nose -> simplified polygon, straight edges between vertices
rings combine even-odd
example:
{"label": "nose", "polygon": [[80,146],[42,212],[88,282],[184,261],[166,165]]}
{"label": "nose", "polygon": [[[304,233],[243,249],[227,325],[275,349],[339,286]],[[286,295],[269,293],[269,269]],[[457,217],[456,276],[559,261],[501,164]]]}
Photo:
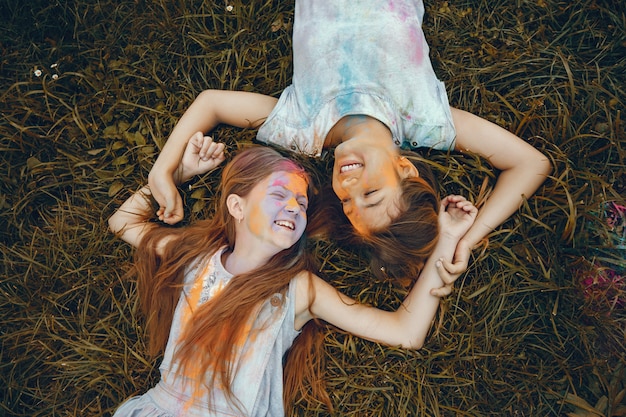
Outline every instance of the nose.
{"label": "nose", "polygon": [[344,179],[343,179],[341,183],[342,187],[345,188],[349,188],[354,185],[358,181],[356,177],[348,177]]}
{"label": "nose", "polygon": [[301,209],[299,204],[295,197],[291,197],[287,202],[285,206],[285,209],[287,212],[297,214]]}

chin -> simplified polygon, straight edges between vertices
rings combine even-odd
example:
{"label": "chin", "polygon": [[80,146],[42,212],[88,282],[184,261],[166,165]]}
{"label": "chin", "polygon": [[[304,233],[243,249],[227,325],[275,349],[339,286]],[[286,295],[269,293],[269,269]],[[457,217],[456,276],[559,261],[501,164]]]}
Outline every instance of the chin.
{"label": "chin", "polygon": [[281,240],[279,241],[274,242],[274,246],[276,247],[279,252],[290,248],[298,241],[290,241],[292,240],[286,241]]}

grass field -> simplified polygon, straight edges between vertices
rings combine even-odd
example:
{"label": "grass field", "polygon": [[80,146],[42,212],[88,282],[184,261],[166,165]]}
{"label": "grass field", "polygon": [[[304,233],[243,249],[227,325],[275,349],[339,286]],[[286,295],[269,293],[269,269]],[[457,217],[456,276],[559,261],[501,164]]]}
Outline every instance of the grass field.
{"label": "grass field", "polygon": [[[333,330],[326,335],[327,384],[339,416],[626,416],[626,208],[626,137],[623,111],[626,97],[626,3],[617,0],[539,1],[428,0],[425,27],[436,72],[446,84],[451,104],[480,115],[518,134],[549,156],[556,170],[532,198],[473,253],[471,265],[444,303],[425,348],[417,352],[380,346]],[[133,258],[131,248],[107,232],[106,218],[143,182],[176,121],[198,93],[207,88],[245,90],[277,95],[290,83],[293,2],[266,1],[120,0],[3,0],[0,4],[0,250],[0,416],[107,416],[128,396],[144,392],[158,380],[157,363],[145,355],[143,323],[137,312],[134,281],[125,277]],[[313,243],[324,277],[349,294],[374,305],[395,307],[406,291],[400,285],[374,279],[358,255],[324,240]],[[477,203],[487,198],[496,179],[487,162],[471,155],[428,153],[444,192],[460,192]],[[189,220],[210,215],[217,175],[206,175],[184,191]],[[215,134],[232,152],[255,137],[253,132],[220,127]],[[290,412],[296,416],[328,415],[320,406],[301,402]]]}

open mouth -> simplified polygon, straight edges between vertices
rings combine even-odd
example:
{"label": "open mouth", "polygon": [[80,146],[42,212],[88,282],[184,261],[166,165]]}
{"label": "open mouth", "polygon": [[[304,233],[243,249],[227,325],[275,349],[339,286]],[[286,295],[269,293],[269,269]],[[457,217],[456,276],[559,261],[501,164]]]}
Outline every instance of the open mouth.
{"label": "open mouth", "polygon": [[280,220],[273,222],[278,226],[287,228],[290,230],[295,230],[295,224],[292,222],[284,220]]}
{"label": "open mouth", "polygon": [[363,166],[363,164],[359,163],[349,163],[351,164],[342,165],[340,168],[340,173],[344,173],[352,171],[356,169],[364,167]]}

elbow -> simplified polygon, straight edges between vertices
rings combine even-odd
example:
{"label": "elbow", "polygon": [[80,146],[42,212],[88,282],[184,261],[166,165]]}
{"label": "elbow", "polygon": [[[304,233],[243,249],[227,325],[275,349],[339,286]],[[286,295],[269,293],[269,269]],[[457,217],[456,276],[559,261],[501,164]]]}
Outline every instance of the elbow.
{"label": "elbow", "polygon": [[117,213],[114,213],[108,220],[108,228],[111,233],[116,234],[118,233],[119,229],[119,227],[117,219]]}
{"label": "elbow", "polygon": [[[419,350],[423,348],[426,340],[427,335],[430,329],[430,326],[425,327],[419,324],[412,323],[412,328],[410,327],[404,326],[404,339],[400,343],[401,347],[406,349],[415,350]],[[411,331],[407,332],[405,330],[411,328]]]}
{"label": "elbow", "polygon": [[541,153],[540,155],[541,155],[537,162],[537,168],[539,172],[543,177],[547,177],[551,174],[553,170],[553,166],[551,162],[547,156]]}
{"label": "elbow", "polygon": [[415,350],[420,350],[423,348],[424,344],[424,340],[420,340],[422,341],[418,341],[411,343],[411,344],[408,348],[408,349]]}
{"label": "elbow", "polygon": [[[522,177],[534,184],[538,187],[541,183],[542,184],[553,171],[553,165],[551,161],[547,156],[535,149],[533,151],[518,160],[516,164],[510,167],[510,171],[513,175]],[[504,169],[504,171],[508,171],[508,169]]]}
{"label": "elbow", "polygon": [[553,171],[553,166],[550,160],[546,156],[542,154],[541,157],[537,161],[535,167],[535,171],[540,180],[538,182],[537,187],[541,186],[545,182],[548,177]]}
{"label": "elbow", "polygon": [[423,347],[425,342],[425,338],[420,336],[411,339],[402,344],[402,347],[406,349],[417,350],[421,350]]}
{"label": "elbow", "polygon": [[108,220],[108,227],[109,231],[117,236],[121,236],[123,232],[127,225],[126,220],[119,209],[114,212]]}

